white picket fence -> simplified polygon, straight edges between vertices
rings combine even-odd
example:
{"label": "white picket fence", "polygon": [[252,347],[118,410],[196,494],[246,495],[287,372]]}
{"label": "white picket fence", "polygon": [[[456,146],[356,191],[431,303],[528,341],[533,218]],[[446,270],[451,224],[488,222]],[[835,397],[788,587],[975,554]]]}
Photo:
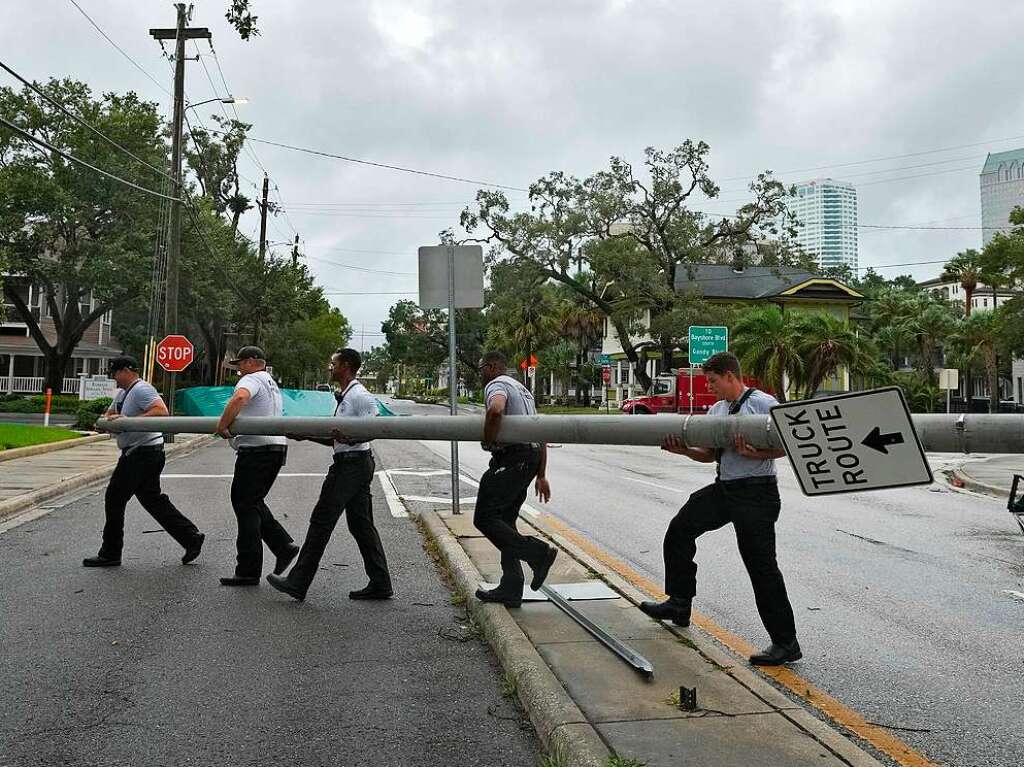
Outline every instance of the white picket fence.
{"label": "white picket fence", "polygon": [[[43,394],[45,378],[41,377],[8,376],[0,378],[0,394],[16,393],[35,394]],[[80,394],[82,377],[64,377],[60,394]]]}

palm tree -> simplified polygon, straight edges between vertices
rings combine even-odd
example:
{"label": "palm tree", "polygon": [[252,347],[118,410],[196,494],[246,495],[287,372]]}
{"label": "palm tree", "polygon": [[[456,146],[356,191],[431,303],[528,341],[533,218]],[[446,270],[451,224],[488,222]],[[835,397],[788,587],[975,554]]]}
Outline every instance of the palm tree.
{"label": "palm tree", "polygon": [[732,350],[740,359],[744,370],[773,388],[780,402],[785,402],[787,381],[798,380],[803,371],[803,359],[797,351],[797,322],[775,305],[751,307],[732,327]]}
{"label": "palm tree", "polygon": [[804,398],[811,398],[825,381],[845,367],[851,375],[870,371],[876,358],[876,352],[868,339],[859,335],[843,320],[833,315],[821,312],[802,316],[798,321],[798,337],[795,351],[803,361],[803,373],[800,377]]}
{"label": "palm tree", "polygon": [[962,321],[953,336],[954,346],[960,350],[967,359],[980,359],[984,366],[988,380],[990,396],[989,413],[998,413],[999,403],[998,349],[1003,339],[1005,314],[1000,309],[989,312],[977,313]]}
{"label": "palm tree", "polygon": [[975,249],[968,249],[958,255],[945,264],[943,275],[943,279],[958,279],[964,292],[965,306],[965,316],[970,317],[972,309],[972,298],[982,276],[982,266],[980,260],[980,255]]}
{"label": "palm tree", "polygon": [[[557,339],[561,329],[548,285],[529,286],[520,294],[508,297],[503,302],[495,302],[490,315],[491,323],[488,333],[488,341],[502,348],[512,350],[528,361],[543,346]],[[528,388],[532,388],[529,377],[524,374],[524,381]]]}
{"label": "palm tree", "polygon": [[574,343],[576,354],[575,382],[576,400],[578,404],[582,401],[589,406],[590,396],[590,382],[584,374],[584,367],[588,350],[603,333],[605,315],[592,307],[572,300],[562,305],[559,318],[562,334]]}
{"label": "palm tree", "polygon": [[915,305],[911,307],[914,313],[905,320],[907,330],[918,347],[916,363],[919,371],[929,386],[937,385],[935,370],[935,351],[953,331],[956,321],[949,306],[935,301],[929,297],[921,297],[916,300]]}
{"label": "palm tree", "polygon": [[910,346],[913,340],[912,334],[904,321],[894,321],[879,328],[874,334],[874,339],[876,343],[886,354],[887,359],[892,370],[897,370],[901,367],[905,354],[906,349]]}

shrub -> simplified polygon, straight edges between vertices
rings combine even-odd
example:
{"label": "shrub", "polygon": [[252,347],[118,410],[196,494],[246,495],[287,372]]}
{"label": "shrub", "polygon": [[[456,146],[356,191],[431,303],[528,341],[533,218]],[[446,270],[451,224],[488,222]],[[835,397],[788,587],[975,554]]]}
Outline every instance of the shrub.
{"label": "shrub", "polygon": [[81,402],[77,410],[77,419],[75,424],[75,428],[90,431],[94,430],[96,421],[100,416],[104,414],[111,404],[112,398],[104,397],[93,400]]}
{"label": "shrub", "polygon": [[[43,394],[27,396],[19,395],[4,395],[0,402],[0,412],[23,413],[44,413],[46,398]],[[51,413],[65,413],[72,414],[76,413],[80,404],[79,398],[75,395],[57,395],[52,398],[51,407]]]}

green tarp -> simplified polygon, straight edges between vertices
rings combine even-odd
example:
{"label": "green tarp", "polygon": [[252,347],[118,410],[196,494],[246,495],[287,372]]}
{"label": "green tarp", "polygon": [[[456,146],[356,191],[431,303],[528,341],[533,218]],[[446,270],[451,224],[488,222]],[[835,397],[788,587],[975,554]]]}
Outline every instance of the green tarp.
{"label": "green tarp", "polygon": [[[175,415],[186,416],[219,416],[235,389],[230,386],[219,387],[192,387],[177,391],[175,398]],[[281,389],[284,416],[303,416],[312,417],[333,415],[336,403],[333,393],[307,390]],[[396,414],[377,399],[378,414],[384,416],[392,416]]]}

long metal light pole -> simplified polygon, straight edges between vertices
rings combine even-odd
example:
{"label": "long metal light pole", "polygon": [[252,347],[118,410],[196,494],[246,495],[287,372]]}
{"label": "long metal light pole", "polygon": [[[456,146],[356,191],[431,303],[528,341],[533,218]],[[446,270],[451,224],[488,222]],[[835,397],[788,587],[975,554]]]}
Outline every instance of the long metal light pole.
{"label": "long metal light pole", "polygon": [[[457,416],[458,395],[457,388],[456,357],[456,345],[457,341],[455,307],[455,246],[449,245],[447,249],[448,263],[448,315],[449,337],[449,378],[450,410],[451,416]],[[452,440],[451,445],[452,514],[461,514],[460,495],[459,445],[457,440]]]}
{"label": "long metal light pole", "polygon": [[[768,416],[659,415],[631,418],[598,415],[507,416],[503,418],[498,438],[505,442],[550,442],[572,444],[642,445],[659,446],[667,435],[679,435],[688,446],[729,447],[740,434],[755,448],[781,448],[778,434]],[[388,439],[456,441],[481,441],[484,423],[483,416],[408,416],[391,418],[288,417],[284,418],[240,417],[231,425],[233,434],[284,435],[289,434],[329,438],[333,429],[341,428],[346,437],[359,440]],[[913,415],[913,424],[924,449],[931,452],[970,453],[1024,453],[1024,415],[996,414]],[[132,417],[98,421],[97,428],[108,432],[155,431],[182,433],[215,433],[217,417],[172,417],[150,418]]]}

